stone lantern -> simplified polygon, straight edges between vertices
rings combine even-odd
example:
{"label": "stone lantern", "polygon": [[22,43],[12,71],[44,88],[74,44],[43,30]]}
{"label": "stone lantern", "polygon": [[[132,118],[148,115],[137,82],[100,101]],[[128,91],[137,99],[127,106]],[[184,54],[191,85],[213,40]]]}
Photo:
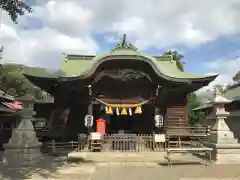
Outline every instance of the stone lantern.
{"label": "stone lantern", "polygon": [[3,146],[5,150],[4,153],[3,159],[3,163],[7,165],[29,165],[34,164],[38,161],[39,161],[42,156],[40,149],[42,143],[39,142],[35,131],[32,123],[33,117],[35,114],[34,109],[33,111],[33,106],[35,102],[35,98],[31,95],[26,95],[22,97],[17,99],[19,101],[23,103],[23,109],[17,112],[21,120],[17,127],[12,131],[12,135],[8,143],[4,144]]}
{"label": "stone lantern", "polygon": [[215,121],[210,133],[209,140],[209,145],[214,148],[213,155],[215,159],[217,164],[239,164],[240,162],[240,145],[238,142],[238,140],[234,138],[234,134],[233,133],[229,128],[226,122],[225,121],[229,114],[225,109],[224,105],[230,103],[231,103],[231,101],[225,98],[222,94],[220,90],[216,88],[215,92],[215,96],[213,100],[212,99],[213,111],[207,118],[209,120],[213,120]]}

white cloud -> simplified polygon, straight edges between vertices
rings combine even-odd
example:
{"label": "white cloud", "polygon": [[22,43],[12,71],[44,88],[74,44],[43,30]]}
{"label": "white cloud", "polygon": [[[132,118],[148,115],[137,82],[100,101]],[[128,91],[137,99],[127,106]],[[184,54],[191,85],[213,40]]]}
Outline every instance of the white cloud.
{"label": "white cloud", "polygon": [[240,71],[240,58],[235,58],[237,59],[224,59],[212,61],[204,64],[205,69],[209,71],[210,73],[207,74],[211,75],[216,74],[220,75],[212,82],[207,86],[199,90],[198,93],[201,93],[208,90],[211,90],[214,85],[221,85],[225,86],[233,83],[232,77],[239,71]]}
{"label": "white cloud", "polygon": [[240,32],[240,0],[204,0],[200,1],[186,0],[171,0],[167,1],[163,0],[150,0],[146,1],[132,0],[110,0],[112,1],[96,0],[92,1],[86,0],[47,0],[43,1],[38,1],[37,5],[33,7],[34,12],[30,15],[20,18],[20,25],[14,25],[6,14],[3,14],[0,30],[0,43],[5,46],[4,58],[8,60],[20,63],[45,65],[51,62],[53,66],[61,56],[61,52],[95,53],[99,48],[92,36],[95,33],[108,33],[111,35],[105,38],[111,41],[117,36],[127,33],[132,41],[141,48],[145,48],[153,46],[158,47],[164,47],[182,44],[193,47],[206,42],[214,40],[220,36],[229,35],[233,35]]}
{"label": "white cloud", "polygon": [[[35,18],[39,15],[43,15],[42,19],[45,23],[41,28],[37,28],[23,29],[22,27],[28,23],[27,18],[23,18],[18,25],[15,25],[10,21],[8,16],[4,12],[2,22],[0,28],[0,42],[4,47],[4,58],[5,62],[14,62],[26,64],[31,65],[36,65],[54,68],[59,67],[60,63],[63,58],[62,53],[76,53],[91,54],[95,53],[99,48],[89,34],[84,33],[84,36],[79,35],[73,36],[70,34],[63,31],[58,31],[58,25],[62,17],[53,11],[52,13],[53,18],[51,23],[44,20],[44,7],[36,7],[36,11],[33,13],[31,18]],[[46,4],[47,8],[51,5]],[[55,10],[55,6],[51,8]],[[68,15],[72,13],[69,11]],[[74,25],[76,22],[70,24]],[[67,18],[64,19],[67,21]]]}

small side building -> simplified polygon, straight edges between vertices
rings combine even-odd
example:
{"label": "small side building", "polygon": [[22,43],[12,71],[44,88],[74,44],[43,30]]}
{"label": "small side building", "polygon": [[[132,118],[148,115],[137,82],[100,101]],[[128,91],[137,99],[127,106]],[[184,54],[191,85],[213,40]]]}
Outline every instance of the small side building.
{"label": "small side building", "polygon": [[19,119],[18,116],[15,115],[15,111],[16,113],[20,107],[21,109],[21,105],[16,102],[13,96],[11,96],[4,92],[0,90],[0,149],[1,149],[3,144],[7,142],[11,136],[12,129],[16,127],[17,124]]}

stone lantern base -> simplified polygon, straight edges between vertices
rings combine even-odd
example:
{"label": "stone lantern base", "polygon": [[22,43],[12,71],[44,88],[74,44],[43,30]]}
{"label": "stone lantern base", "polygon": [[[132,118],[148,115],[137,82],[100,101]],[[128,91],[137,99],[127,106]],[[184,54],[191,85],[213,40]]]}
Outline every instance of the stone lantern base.
{"label": "stone lantern base", "polygon": [[214,148],[213,149],[212,157],[216,164],[240,164],[240,144],[213,144],[209,146]]}
{"label": "stone lantern base", "polygon": [[4,153],[2,161],[5,165],[17,166],[26,165],[36,164],[37,162],[41,160],[42,155],[40,151],[42,144],[41,142],[38,142],[38,138],[36,137],[36,133],[34,130],[32,123],[28,118],[24,118],[16,129],[13,130],[12,135],[8,143],[4,144],[3,146],[5,150]]}
{"label": "stone lantern base", "polygon": [[221,128],[214,129],[211,133],[209,139],[209,146],[213,148],[213,150],[212,157],[216,164],[240,164],[240,144],[239,144],[237,139],[235,138],[234,137],[233,132],[230,131],[225,122],[226,121],[222,121],[221,124]]}
{"label": "stone lantern base", "polygon": [[5,152],[4,150],[3,163],[6,165],[15,166],[30,165],[35,164],[41,160],[42,156],[41,152],[40,151],[41,143],[35,145],[33,145],[30,147],[16,146],[9,144],[4,144]]}

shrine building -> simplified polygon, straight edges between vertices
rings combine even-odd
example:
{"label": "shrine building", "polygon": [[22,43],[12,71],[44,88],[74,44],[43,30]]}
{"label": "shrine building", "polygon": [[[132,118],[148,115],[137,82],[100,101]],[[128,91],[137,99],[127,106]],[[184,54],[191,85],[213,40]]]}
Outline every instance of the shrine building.
{"label": "shrine building", "polygon": [[[152,133],[155,131],[161,131],[161,126],[182,125],[187,125],[188,121],[187,104],[187,98],[189,94],[207,85],[216,78],[216,75],[198,75],[180,71],[177,66],[175,60],[170,56],[153,56],[145,54],[126,41],[126,35],[116,46],[108,52],[98,55],[83,55],[67,54],[65,59],[59,71],[52,73],[41,74],[27,73],[25,75],[32,83],[54,96],[55,101],[53,105],[45,106],[45,112],[49,112],[47,118],[50,119],[51,128],[59,133],[63,132],[68,132],[74,134],[92,132],[96,132],[96,120],[100,118],[106,120],[105,133],[115,133],[119,131],[130,133]],[[86,127],[84,120],[87,115],[93,115],[93,127]],[[155,120],[156,114],[161,120],[156,124]]]}

